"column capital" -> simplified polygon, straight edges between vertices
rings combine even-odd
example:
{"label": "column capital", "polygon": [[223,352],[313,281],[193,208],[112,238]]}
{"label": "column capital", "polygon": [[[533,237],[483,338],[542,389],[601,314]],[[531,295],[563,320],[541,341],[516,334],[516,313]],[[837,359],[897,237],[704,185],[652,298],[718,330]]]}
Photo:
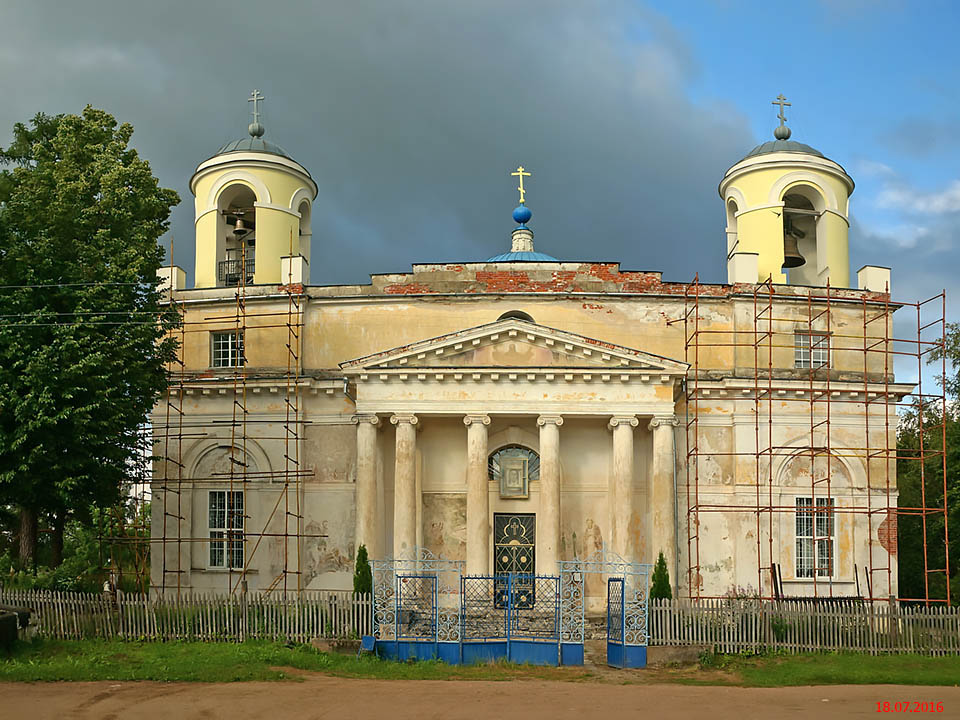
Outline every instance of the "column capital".
{"label": "column capital", "polygon": [[555,425],[559,427],[563,424],[563,420],[562,416],[556,415],[540,415],[537,419],[537,425],[541,427],[550,424]]}
{"label": "column capital", "polygon": [[463,424],[469,427],[469,425],[475,424],[490,425],[491,421],[490,415],[482,414],[468,414],[463,417]]}
{"label": "column capital", "polygon": [[397,425],[401,423],[413,425],[415,426],[419,421],[418,417],[411,413],[399,413],[391,416],[390,419],[391,424]]}
{"label": "column capital", "polygon": [[368,423],[376,427],[376,426],[380,425],[380,418],[374,414],[357,414],[352,417],[355,424],[366,424]]}
{"label": "column capital", "polygon": [[648,429],[652,430],[658,427],[665,426],[677,427],[679,424],[678,418],[674,415],[665,415],[661,416],[654,416],[650,421],[648,425]]}
{"label": "column capital", "polygon": [[611,417],[608,423],[608,427],[612,429],[622,425],[633,427],[637,427],[639,425],[639,421],[637,417],[633,415],[627,415],[625,416],[615,416]]}

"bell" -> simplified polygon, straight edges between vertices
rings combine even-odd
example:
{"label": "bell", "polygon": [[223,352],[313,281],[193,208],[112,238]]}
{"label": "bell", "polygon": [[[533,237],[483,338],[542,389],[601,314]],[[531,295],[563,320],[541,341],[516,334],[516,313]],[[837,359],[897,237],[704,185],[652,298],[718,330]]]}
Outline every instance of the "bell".
{"label": "bell", "polygon": [[798,246],[798,238],[804,237],[805,233],[799,230],[794,228],[791,218],[785,217],[784,240],[784,260],[782,266],[784,268],[794,268],[804,265],[806,261],[804,257],[800,254]]}
{"label": "bell", "polygon": [[784,235],[784,257],[783,268],[793,268],[801,266],[805,264],[805,259],[800,253],[798,247],[798,239],[793,235]]}
{"label": "bell", "polygon": [[238,217],[236,223],[234,231],[234,235],[239,239],[243,237],[249,233],[249,229],[245,225],[242,217]]}

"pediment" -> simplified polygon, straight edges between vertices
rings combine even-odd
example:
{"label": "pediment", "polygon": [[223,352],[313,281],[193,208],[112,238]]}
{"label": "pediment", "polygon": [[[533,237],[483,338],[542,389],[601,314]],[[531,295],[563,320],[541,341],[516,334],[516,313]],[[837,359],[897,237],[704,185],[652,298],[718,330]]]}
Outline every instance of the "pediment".
{"label": "pediment", "polygon": [[513,318],[471,328],[341,363],[340,367],[346,372],[366,372],[378,370],[429,369],[457,368],[466,369],[491,368],[550,369],[636,371],[666,375],[683,375],[688,367],[685,363],[580,335]]}

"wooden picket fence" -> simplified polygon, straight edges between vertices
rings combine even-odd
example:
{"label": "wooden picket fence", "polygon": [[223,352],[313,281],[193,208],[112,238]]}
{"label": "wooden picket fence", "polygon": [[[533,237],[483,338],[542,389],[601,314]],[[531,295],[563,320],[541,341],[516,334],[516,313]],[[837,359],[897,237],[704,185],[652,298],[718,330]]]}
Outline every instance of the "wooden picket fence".
{"label": "wooden picket fence", "polygon": [[358,638],[372,633],[372,602],[370,594],[355,594],[350,591],[307,591],[286,599],[278,595],[218,595],[194,594],[187,596],[161,598],[138,594],[118,593],[115,599],[107,595],[67,592],[0,589],[0,604],[28,607],[33,611],[31,622],[39,636],[59,639],[110,638],[148,640],[177,640],[241,641],[245,639],[281,639],[306,642],[316,638]]}
{"label": "wooden picket fence", "polygon": [[808,601],[764,601],[745,599],[714,599],[696,600],[677,599],[673,600],[651,600],[649,605],[650,645],[698,645],[722,653],[758,652],[765,650],[778,650],[792,653],[840,650],[873,654],[906,652],[939,655],[960,654],[960,607],[932,606],[903,606],[882,602],[872,604],[858,601],[831,603]]}

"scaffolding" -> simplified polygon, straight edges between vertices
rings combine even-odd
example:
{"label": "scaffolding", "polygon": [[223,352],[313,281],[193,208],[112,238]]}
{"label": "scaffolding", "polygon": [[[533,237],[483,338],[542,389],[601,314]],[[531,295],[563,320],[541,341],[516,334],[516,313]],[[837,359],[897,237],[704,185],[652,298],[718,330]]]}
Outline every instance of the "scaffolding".
{"label": "scaffolding", "polygon": [[[195,318],[188,314],[176,290],[169,291],[168,302],[181,321],[166,336],[176,344],[177,352],[167,365],[168,384],[151,424],[143,432],[153,449],[154,473],[147,478],[148,462],[142,477],[132,482],[119,505],[109,513],[108,526],[100,530],[101,557],[110,578],[131,577],[137,587],[166,597],[194,593],[185,580],[194,546],[216,543],[224,555],[222,593],[247,593],[250,568],[271,542],[279,546],[280,570],[261,585],[260,592],[286,595],[303,591],[303,542],[308,538],[323,538],[325,534],[304,532],[303,479],[310,473],[301,467],[304,420],[301,395],[307,378],[303,375],[301,350],[305,300],[303,284],[294,281],[290,263],[285,284],[278,286],[287,306],[282,312],[268,307],[276,303],[251,303],[244,271],[238,274],[231,313]],[[237,359],[213,378],[209,372],[188,369],[185,356],[191,336],[227,328],[231,331]],[[222,536],[198,535],[190,530],[190,503],[195,503],[195,488],[225,488]],[[245,359],[249,330],[278,330],[286,334],[284,368],[266,371],[249,367]],[[225,441],[228,466],[202,474],[184,464],[184,446],[192,441],[211,437],[210,428]],[[207,420],[189,412],[188,396],[212,392],[196,387],[215,380],[218,394],[232,394],[229,417]],[[283,461],[278,469],[253,468],[250,442],[281,442]],[[267,418],[256,403],[266,394],[280,393],[284,405],[280,422]],[[255,525],[247,495],[255,484],[262,503],[270,494],[268,514]],[[241,252],[241,267],[247,267],[246,247]],[[154,563],[160,564],[151,577],[151,547]]]}
{"label": "scaffolding", "polygon": [[[932,390],[927,368],[931,360],[946,378],[946,305],[944,292],[919,302],[893,301],[887,293],[763,283],[735,288],[732,327],[711,321],[709,305],[720,298],[696,276],[684,291],[684,355],[689,367],[683,398],[686,452],[687,593],[693,599],[725,596],[705,591],[704,525],[712,512],[752,519],[757,597],[783,600],[782,546],[789,527],[809,529],[809,558],[800,559],[801,542],[793,546],[798,577],[817,600],[851,595],[835,588],[836,519],[843,516],[851,525],[864,521],[869,540],[866,558],[852,557],[857,596],[866,600],[950,603],[946,478],[946,401],[942,384]],[[923,596],[899,596],[895,562],[898,529],[906,522],[920,525],[923,565]],[[710,441],[709,418],[719,395],[734,403],[749,403],[753,421],[750,443],[735,437],[727,449]],[[801,489],[795,479],[787,495],[802,491],[809,497],[790,505],[783,502],[785,467],[800,460],[810,480]],[[898,503],[897,473],[909,473],[913,467],[919,476],[920,505]],[[863,468],[862,492],[837,492],[836,465]],[[744,492],[720,493],[706,467],[730,467],[733,485]],[[916,372],[915,385],[894,381],[894,364],[900,372]],[[852,409],[857,423],[842,422]],[[786,425],[793,436],[776,429]]]}
{"label": "scaffolding", "polygon": [[[678,409],[685,431],[685,485],[678,490],[679,521],[686,529],[686,594],[692,599],[725,597],[705,586],[704,524],[718,513],[748,519],[753,536],[750,556],[736,559],[751,575],[757,598],[786,598],[781,562],[794,538],[798,516],[808,524],[810,556],[802,584],[816,600],[851,596],[850,586],[840,588],[835,576],[837,523],[853,523],[869,538],[864,556],[852,550],[855,594],[866,601],[950,603],[949,535],[946,490],[946,397],[931,373],[946,377],[946,300],[943,291],[919,303],[894,300],[885,292],[773,284],[722,286],[702,284],[698,276],[682,287],[682,304],[683,353],[689,367]],[[133,568],[141,584],[149,575],[149,547],[159,543],[151,590],[162,595],[193,592],[183,581],[193,546],[211,544],[211,535],[191,533],[187,506],[195,488],[228,487],[228,499],[239,493],[237,528],[232,527],[230,499],[225,509],[224,554],[236,547],[244,562],[238,567],[226,561],[222,592],[246,592],[250,566],[267,545],[279,549],[280,571],[260,583],[260,592],[297,593],[305,590],[304,542],[326,536],[304,530],[304,479],[311,473],[300,464],[305,426],[301,393],[309,379],[303,370],[304,287],[293,279],[288,264],[286,283],[279,286],[287,308],[249,296],[244,272],[240,273],[231,313],[222,315],[188,314],[175,290],[168,300],[183,321],[170,334],[180,349],[168,368],[170,383],[151,427],[157,463],[150,494],[144,479],[135,507],[154,503],[152,536],[144,511],[115,516],[117,530],[103,536],[108,543],[133,543]],[[252,330],[274,329],[286,334],[286,366],[270,374],[241,362],[219,374],[217,390],[196,390],[211,384],[210,372],[187,369],[184,353],[191,337],[229,326],[239,339]],[[229,429],[229,465],[225,471],[202,474],[184,465],[184,444],[207,436],[211,423],[187,408],[189,393],[232,393],[230,417],[211,422],[219,432]],[[895,556],[898,532],[908,528],[922,538],[923,592],[900,594]],[[738,408],[738,418],[750,418],[729,448],[710,441],[713,406],[717,402]],[[279,441],[284,462],[276,469],[252,468],[249,441]],[[258,405],[265,382],[283,394],[282,420],[270,420]],[[905,502],[898,494],[897,476],[911,473],[919,476],[919,501]],[[706,466],[727,468],[734,492],[718,493]],[[254,525],[246,496],[255,485],[266,517]],[[851,467],[863,468],[856,491],[843,487]],[[802,508],[781,496],[802,492],[810,504]],[[794,483],[786,494],[782,482],[787,466],[794,468]],[[712,303],[733,303],[717,323]],[[910,383],[896,381],[893,370],[910,376]],[[776,428],[791,427],[790,438]]]}

